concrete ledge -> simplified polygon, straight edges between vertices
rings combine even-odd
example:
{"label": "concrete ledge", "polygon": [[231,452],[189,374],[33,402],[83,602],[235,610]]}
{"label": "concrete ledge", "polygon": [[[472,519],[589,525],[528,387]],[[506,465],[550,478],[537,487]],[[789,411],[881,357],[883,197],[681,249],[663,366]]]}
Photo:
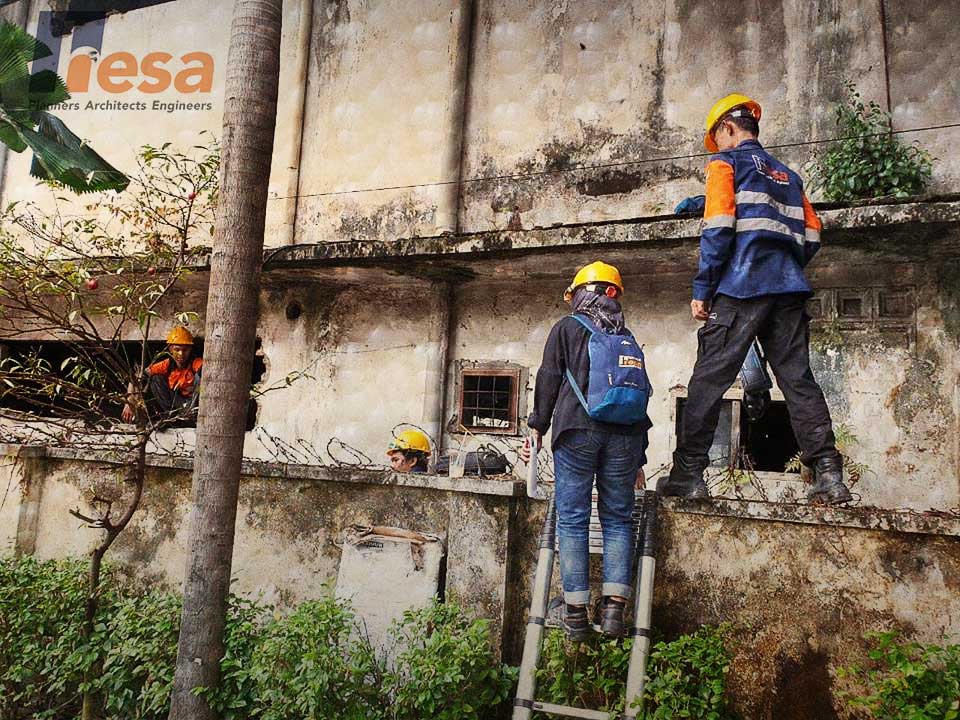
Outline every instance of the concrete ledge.
{"label": "concrete ledge", "polygon": [[[355,261],[370,261],[397,257],[479,255],[603,244],[630,244],[657,241],[695,240],[699,238],[701,217],[687,215],[661,216],[576,224],[560,224],[547,228],[538,227],[514,231],[495,231],[470,234],[395,239],[387,241],[346,241],[328,242],[321,240],[268,250],[265,254],[264,269],[309,265],[348,264]],[[879,200],[840,207],[832,206],[820,210],[825,235],[851,230],[867,230],[914,223],[960,224],[960,196],[949,195],[940,197]]]}
{"label": "concrete ledge", "polygon": [[[245,476],[267,477],[285,480],[311,480],[369,485],[389,485],[504,497],[517,497],[525,495],[525,484],[512,476],[451,478],[444,476],[421,474],[399,474],[388,470],[369,469],[344,466],[327,466],[273,463],[264,461],[243,460],[241,473]],[[126,462],[121,453],[101,452],[94,453],[68,448],[48,448],[45,456],[55,459],[116,464],[122,464]],[[177,469],[191,471],[193,467],[193,457],[159,454],[148,454],[147,462],[148,467]]]}
{"label": "concrete ledge", "polygon": [[670,497],[662,500],[663,507],[671,512],[812,525],[826,525],[917,534],[960,537],[960,510],[951,512],[939,511],[920,512],[909,510],[882,509],[873,507],[842,507],[715,498],[708,500],[692,500]]}
{"label": "concrete ledge", "polygon": [[[928,535],[960,537],[960,511],[920,511],[851,506],[843,507],[719,498],[704,501],[669,497],[662,499],[662,506],[669,512],[810,525],[821,525]],[[475,477],[452,478],[425,474],[398,474],[391,471],[365,468],[291,464],[244,460],[241,473],[248,477],[273,478],[280,480],[311,480],[349,484],[410,487],[498,497],[525,497],[525,483],[509,475],[483,478]],[[45,455],[52,459],[119,464],[126,462],[120,454],[106,452],[92,453],[69,448],[48,448]],[[147,459],[148,467],[193,470],[193,457],[158,454],[150,454]],[[14,446],[8,446],[7,452],[13,452]]]}

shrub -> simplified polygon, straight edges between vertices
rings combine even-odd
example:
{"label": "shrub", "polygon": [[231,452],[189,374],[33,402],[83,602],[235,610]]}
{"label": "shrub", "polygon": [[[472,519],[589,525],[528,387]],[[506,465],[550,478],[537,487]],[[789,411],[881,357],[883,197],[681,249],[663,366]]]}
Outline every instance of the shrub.
{"label": "shrub", "polygon": [[[727,627],[704,626],[692,635],[683,635],[671,642],[661,641],[652,645],[647,665],[648,678],[644,694],[644,719],[649,720],[666,720],[670,718],[696,718],[704,720],[727,720],[735,717],[725,697],[726,680],[730,657],[726,647]],[[626,676],[633,639],[621,641],[599,637],[585,643],[569,643],[560,631],[548,632],[543,648],[541,666],[538,672],[538,694],[543,701],[598,709],[616,715],[623,712]]]}
{"label": "shrub", "polygon": [[645,700],[645,717],[649,720],[665,720],[678,717],[699,718],[703,720],[724,720],[735,717],[725,696],[726,680],[731,658],[726,646],[728,627],[723,625],[718,627],[704,626],[691,635],[684,635],[671,642],[658,642],[652,648],[648,671],[650,679],[646,687]]}
{"label": "shrub", "polygon": [[[290,615],[271,614],[264,604],[231,597],[225,629],[225,655],[221,662],[222,679],[219,688],[199,691],[223,720],[421,720],[475,720],[489,718],[512,691],[516,671],[495,662],[490,642],[489,620],[471,620],[457,605],[434,603],[424,610],[408,612],[390,631],[396,659],[391,663],[379,657],[362,632],[347,602],[329,596],[301,604]],[[88,641],[81,636],[86,589],[86,564],[82,561],[38,561],[29,558],[0,560],[0,719],[5,720],[74,720],[80,713],[85,671],[99,665],[100,672],[92,685],[103,701],[105,720],[165,720],[174,674],[182,602],[178,595],[161,591],[139,593],[118,584],[109,570],[104,577],[97,625]]]}
{"label": "shrub", "polygon": [[868,669],[853,667],[839,669],[838,674],[864,686],[865,694],[842,692],[840,697],[847,702],[850,708],[866,709],[874,720],[957,720],[960,716],[960,644],[942,647],[902,641],[896,632],[885,632],[866,635],[873,645],[868,654],[873,666]]}
{"label": "shrub", "polygon": [[489,620],[470,620],[457,604],[435,602],[423,610],[406,612],[390,632],[400,652],[396,656],[393,670],[388,676],[388,693],[392,698],[392,719],[397,720],[419,720],[426,717],[435,720],[479,720],[491,717],[492,711],[510,696],[516,677],[516,669],[496,663],[491,650]]}
{"label": "shrub", "polygon": [[903,197],[923,193],[931,176],[933,158],[916,144],[905,144],[891,132],[890,115],[875,102],[864,104],[852,83],[847,83],[847,96],[835,109],[836,123],[841,140],[828,144],[826,151],[809,164],[808,169],[812,177],[811,188],[822,190],[825,197],[832,201],[845,201],[886,196]]}
{"label": "shrub", "polygon": [[[0,559],[0,717],[9,720],[73,717],[79,713],[81,702],[80,691],[84,670],[98,654],[81,640],[86,594],[86,565],[81,561],[41,562],[27,556],[17,559]],[[107,575],[101,595],[101,607],[108,612],[116,600]]]}
{"label": "shrub", "polygon": [[102,673],[96,684],[102,696],[106,715],[119,720],[127,718],[162,720],[167,714],[175,664],[181,605],[179,598],[169,593],[155,591],[144,595],[126,598],[115,607],[113,613],[97,626],[92,643],[103,656]]}
{"label": "shrub", "polygon": [[253,654],[248,671],[235,670],[233,677],[246,677],[253,686],[253,701],[250,716],[270,720],[378,720],[384,717],[376,657],[368,642],[358,637],[353,614],[345,602],[328,597],[320,600],[302,603],[293,613],[270,624]]}

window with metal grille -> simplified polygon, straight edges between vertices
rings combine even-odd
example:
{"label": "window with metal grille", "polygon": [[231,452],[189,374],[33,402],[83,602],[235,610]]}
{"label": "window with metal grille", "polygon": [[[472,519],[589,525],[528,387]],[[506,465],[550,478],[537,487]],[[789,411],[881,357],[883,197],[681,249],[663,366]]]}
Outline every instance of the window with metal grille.
{"label": "window with metal grille", "polygon": [[460,423],[469,430],[489,433],[514,434],[518,433],[518,398],[520,382],[520,369],[494,369],[462,368],[459,380],[459,414]]}

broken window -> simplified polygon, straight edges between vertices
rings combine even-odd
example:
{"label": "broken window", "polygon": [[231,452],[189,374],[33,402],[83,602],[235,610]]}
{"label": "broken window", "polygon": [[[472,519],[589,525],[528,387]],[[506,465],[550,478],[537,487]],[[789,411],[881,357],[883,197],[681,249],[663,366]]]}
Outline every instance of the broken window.
{"label": "broken window", "polygon": [[[60,341],[9,341],[0,342],[0,359],[37,357],[55,374],[65,376],[67,360],[78,353],[72,344]],[[56,417],[59,411],[67,410],[72,412],[77,410],[58,397],[38,396],[32,401],[28,393],[7,393],[0,393],[0,408],[30,413],[38,417]],[[141,345],[140,341],[120,342],[115,351],[126,358],[123,364],[139,364]],[[261,340],[257,337],[251,380],[251,386],[261,381],[266,371],[266,366],[261,347]],[[164,356],[166,345],[165,341],[150,341],[148,345],[147,355],[149,364]],[[106,389],[118,397],[126,396],[127,382],[114,375],[111,386]],[[252,398],[248,406],[246,429],[251,430],[255,426],[258,405]],[[98,408],[99,413],[119,420],[123,406],[119,402],[111,406]],[[195,338],[195,356],[203,357],[203,338]],[[108,367],[108,361],[104,358],[103,365]]]}
{"label": "broken window", "polygon": [[[787,463],[800,451],[793,432],[785,402],[781,399],[772,399],[763,417],[753,422],[748,419],[746,412],[742,410],[742,390],[733,389],[726,393],[721,403],[718,425],[709,451],[710,467],[724,468],[730,465],[733,448],[739,448],[738,466],[758,472],[785,472]],[[679,392],[675,391],[675,412],[674,439],[679,434],[686,400],[685,393],[681,388]]]}
{"label": "broken window", "polygon": [[489,363],[483,364],[472,363],[461,366],[458,381],[458,422],[469,431],[503,434],[519,434],[519,390],[521,386],[521,368],[505,363]]}

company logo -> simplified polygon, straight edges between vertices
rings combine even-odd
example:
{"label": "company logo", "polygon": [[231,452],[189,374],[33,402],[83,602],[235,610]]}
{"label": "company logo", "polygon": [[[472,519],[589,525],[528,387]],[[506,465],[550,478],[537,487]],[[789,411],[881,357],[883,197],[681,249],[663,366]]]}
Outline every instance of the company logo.
{"label": "company logo", "polygon": [[631,356],[619,355],[619,367],[630,367],[642,369],[643,367],[643,361],[639,358]]}
{"label": "company logo", "polygon": [[[97,88],[107,93],[118,94],[134,91],[145,94],[163,93],[171,88],[182,94],[203,94],[212,92],[214,69],[214,60],[211,53],[196,51],[176,56],[166,51],[152,51],[138,54],[127,51],[117,51],[102,57],[103,36],[106,20],[96,13],[90,13],[93,19],[74,28],[65,76],[66,87],[72,95],[82,94]],[[52,56],[34,61],[33,71],[49,70],[60,73],[60,56],[63,37],[52,32],[53,11],[41,11],[36,35],[52,52]]]}
{"label": "company logo", "polygon": [[756,155],[751,155],[757,171],[772,181],[778,184],[785,185],[789,184],[789,177],[787,173],[779,170],[771,169],[764,158]]}

